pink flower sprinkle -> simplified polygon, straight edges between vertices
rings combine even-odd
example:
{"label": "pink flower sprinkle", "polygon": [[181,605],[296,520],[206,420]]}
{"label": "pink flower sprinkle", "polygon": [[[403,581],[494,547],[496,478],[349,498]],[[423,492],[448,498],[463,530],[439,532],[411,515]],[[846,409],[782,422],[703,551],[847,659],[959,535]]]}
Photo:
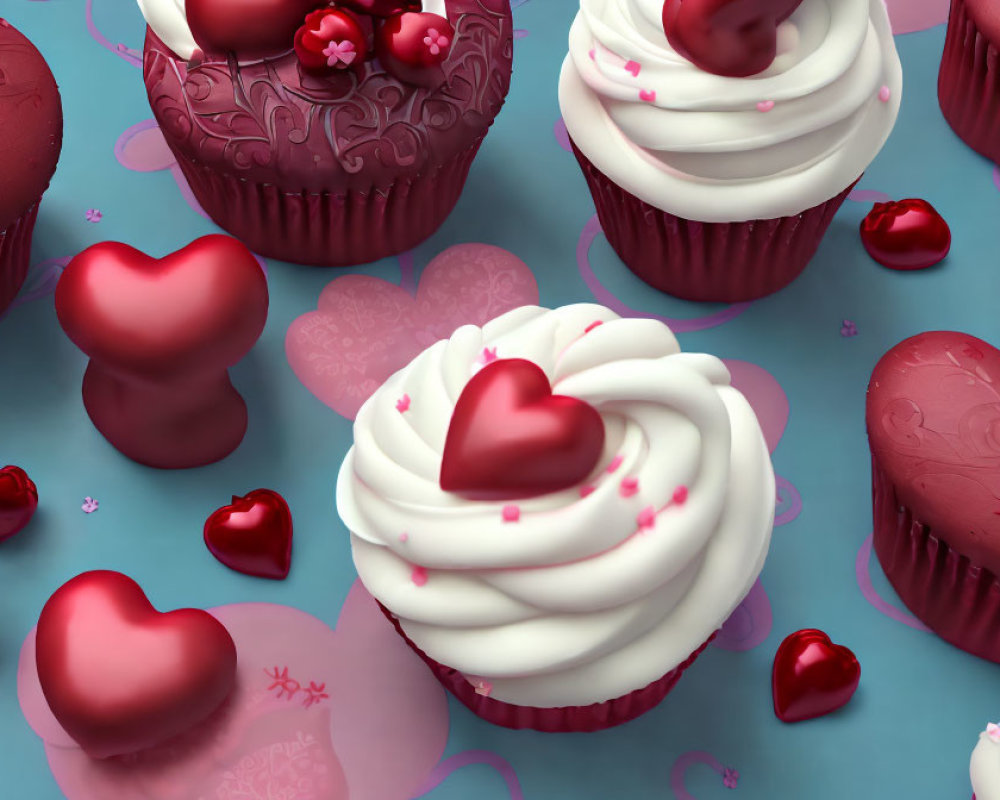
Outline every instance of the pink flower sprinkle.
{"label": "pink flower sprinkle", "polygon": [[682,505],[686,502],[688,495],[688,488],[683,485],[679,485],[675,490],[672,496],[672,502],[676,505]]}
{"label": "pink flower sprinkle", "polygon": [[484,348],[480,356],[480,360],[483,365],[488,364],[498,359],[496,346],[491,348]]}
{"label": "pink flower sprinkle", "polygon": [[91,208],[86,210],[85,217],[86,221],[90,222],[95,224],[100,222],[103,218],[103,214],[100,210],[95,208]]}
{"label": "pink flower sprinkle", "polygon": [[619,488],[619,492],[622,497],[627,498],[633,496],[638,492],[639,486],[639,482],[637,478],[633,477],[626,477],[621,482]]}
{"label": "pink flower sprinkle", "polygon": [[442,49],[447,47],[450,42],[446,36],[441,34],[436,28],[431,28],[427,30],[428,35],[424,37],[423,42],[428,48],[430,53],[434,55],[438,55]]}
{"label": "pink flower sprinkle", "polygon": [[639,73],[641,69],[641,65],[633,60],[628,60],[624,66],[624,69],[629,72],[634,76],[632,77],[638,77]]}
{"label": "pink flower sprinkle", "polygon": [[502,518],[504,522],[515,522],[519,521],[520,515],[520,510],[519,506],[511,504],[512,505],[505,505],[502,510]]}
{"label": "pink flower sprinkle", "polygon": [[409,535],[407,532],[404,532],[400,533],[398,538],[401,543],[406,543],[409,539]]}
{"label": "pink flower sprinkle", "polygon": [[487,697],[489,696],[492,690],[492,684],[484,679],[480,679],[474,684],[475,688],[475,693],[482,696]]}
{"label": "pink flower sprinkle", "polygon": [[655,526],[656,514],[656,509],[652,506],[647,506],[637,515],[637,523],[641,531],[642,530],[651,528]]}
{"label": "pink flower sprinkle", "polygon": [[656,92],[653,90],[646,90],[644,89],[639,91],[639,99],[644,102],[648,102],[650,103],[655,102],[656,96]]}
{"label": "pink flower sprinkle", "polygon": [[757,110],[762,113],[766,113],[770,111],[774,108],[775,104],[774,100],[764,100],[766,101],[761,101],[756,104]]}
{"label": "pink flower sprinkle", "polygon": [[1000,742],[1000,726],[994,723],[988,723],[986,727],[986,733],[989,738],[995,742]]}
{"label": "pink flower sprinkle", "polygon": [[880,89],[878,95],[879,100],[884,103],[888,102],[891,97],[891,90],[887,85],[883,85]]}
{"label": "pink flower sprinkle", "polygon": [[623,461],[623,456],[620,454],[614,456],[612,460],[606,468],[606,472],[610,474],[616,471]]}
{"label": "pink flower sprinkle", "polygon": [[[581,498],[586,497],[594,491],[597,488],[593,485],[588,484],[580,487],[579,493]],[[996,513],[1000,514],[1000,512]]]}
{"label": "pink flower sprinkle", "polygon": [[738,771],[730,767],[725,767],[722,776],[724,786],[729,789],[735,789],[737,786],[739,775]]}
{"label": "pink flower sprinkle", "polygon": [[604,323],[600,320],[596,320],[587,326],[584,331],[585,335]]}
{"label": "pink flower sprinkle", "polygon": [[428,577],[426,568],[422,566],[414,566],[411,575],[411,579],[414,585],[418,587],[422,587],[427,583]]}
{"label": "pink flower sprinkle", "polygon": [[408,395],[404,394],[396,403],[396,409],[401,413],[405,412],[409,409],[411,401]]}
{"label": "pink flower sprinkle", "polygon": [[[332,40],[329,43],[328,47],[323,50],[323,55],[327,56],[327,63],[329,67],[334,67],[341,63],[345,66],[349,66],[358,56],[352,41],[346,39],[339,42]],[[330,18],[328,15],[324,20]]]}

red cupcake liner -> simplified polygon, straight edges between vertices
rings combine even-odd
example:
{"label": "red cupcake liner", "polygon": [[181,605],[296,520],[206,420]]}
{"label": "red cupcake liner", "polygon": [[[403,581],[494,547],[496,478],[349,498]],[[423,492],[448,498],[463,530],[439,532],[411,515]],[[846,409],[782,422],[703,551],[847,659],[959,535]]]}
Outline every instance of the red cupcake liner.
{"label": "red cupcake liner", "polygon": [[472,712],[488,722],[511,729],[531,729],[542,732],[592,732],[617,726],[636,718],[658,705],[673,688],[685,671],[715,637],[715,632],[684,661],[659,679],[638,690],[604,702],[581,706],[545,707],[522,706],[508,703],[477,693],[476,689],[462,673],[455,669],[441,664],[428,656],[405,634],[397,618],[379,602],[379,607],[392,624],[397,632],[430,668],[438,681]]}
{"label": "red cupcake liner", "polygon": [[455,206],[481,142],[481,138],[472,147],[435,169],[407,178],[400,178],[389,187],[339,193],[288,193],[276,185],[256,183],[222,174],[192,160],[170,146],[198,202],[214,222],[262,256],[305,264],[325,266],[347,266],[370,262],[411,249],[434,233]]}
{"label": "red cupcake liner", "polygon": [[938,78],[938,99],[943,115],[956,134],[973,150],[1000,164],[1000,59],[997,48],[982,34],[968,14],[964,0],[952,0],[943,53]]}
{"label": "red cupcake liner", "polygon": [[804,269],[817,250],[819,243],[837,211],[857,181],[853,182],[836,197],[796,215],[767,220],[725,223],[711,223],[688,220],[657,209],[626,191],[601,172],[573,145],[573,149],[591,191],[600,222],[608,242],[631,271],[654,288],[686,300],[724,302],[748,301],[773,293],[791,283]]}
{"label": "red cupcake liner", "polygon": [[894,485],[873,455],[872,461],[874,523],[874,548],[886,576],[907,608],[940,637],[963,650],[988,660],[1000,662],[1000,584],[996,575],[987,569],[974,564],[943,541],[930,527],[914,517],[913,512],[899,502]]}
{"label": "red cupcake liner", "polygon": [[0,232],[0,313],[7,309],[21,288],[26,278],[30,262],[30,254],[32,235],[36,221],[39,204],[36,202],[31,208],[14,221],[4,230]]}

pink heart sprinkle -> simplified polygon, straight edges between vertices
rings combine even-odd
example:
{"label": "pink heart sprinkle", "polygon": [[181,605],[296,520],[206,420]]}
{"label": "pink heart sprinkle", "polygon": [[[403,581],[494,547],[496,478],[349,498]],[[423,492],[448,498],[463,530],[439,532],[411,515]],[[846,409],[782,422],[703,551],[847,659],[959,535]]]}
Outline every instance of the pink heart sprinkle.
{"label": "pink heart sprinkle", "polygon": [[403,532],[399,534],[398,540],[403,543],[407,542],[409,538],[409,534],[407,532]]}
{"label": "pink heart sprinkle", "polygon": [[581,498],[586,497],[594,491],[595,491],[596,487],[588,484],[580,487],[579,493]]}
{"label": "pink heart sprinkle", "polygon": [[766,101],[761,101],[756,104],[757,111],[764,113],[768,112],[774,108],[775,104],[774,100],[764,100]]}
{"label": "pink heart sprinkle", "polygon": [[627,498],[633,496],[638,492],[639,484],[638,479],[634,477],[627,477],[622,480],[619,488],[619,492],[622,497]]}
{"label": "pink heart sprinkle", "polygon": [[688,496],[688,488],[682,484],[676,488],[673,494],[672,499],[673,504],[680,505],[684,504]]}
{"label": "pink heart sprinkle", "polygon": [[496,346],[491,348],[484,348],[480,356],[479,361],[484,365],[488,364],[498,359]]}
{"label": "pink heart sprinkle", "polygon": [[656,92],[653,90],[646,90],[644,89],[639,91],[639,99],[642,101],[651,103],[655,101],[656,97]]}
{"label": "pink heart sprinkle", "polygon": [[888,102],[891,96],[891,90],[887,85],[883,85],[880,89],[878,95],[879,100],[884,103]]}
{"label": "pink heart sprinkle", "polygon": [[428,577],[426,568],[421,566],[414,566],[411,575],[412,582],[418,587],[422,587],[427,583]]}
{"label": "pink heart sprinkle", "polygon": [[612,460],[607,467],[606,470],[609,474],[615,472],[620,465],[623,461],[623,457],[621,454],[617,454]]}
{"label": "pink heart sprinkle", "polygon": [[624,69],[629,72],[634,76],[632,77],[638,77],[641,69],[641,65],[633,60],[630,60],[625,64]]}
{"label": "pink heart sprinkle", "polygon": [[409,409],[410,405],[410,400],[409,395],[405,394],[396,402],[396,409],[401,413],[405,412]]}
{"label": "pink heart sprinkle", "polygon": [[648,529],[655,526],[656,512],[653,506],[647,506],[637,515],[637,523],[640,529]]}
{"label": "pink heart sprinkle", "polygon": [[506,522],[515,522],[519,521],[520,515],[520,508],[516,505],[505,505],[502,510],[502,519]]}

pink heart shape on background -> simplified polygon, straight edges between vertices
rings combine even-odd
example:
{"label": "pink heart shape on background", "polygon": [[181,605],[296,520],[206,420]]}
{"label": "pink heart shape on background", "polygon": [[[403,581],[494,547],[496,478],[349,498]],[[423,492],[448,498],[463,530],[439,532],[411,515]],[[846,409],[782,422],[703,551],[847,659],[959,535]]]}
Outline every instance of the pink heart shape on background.
{"label": "pink heart shape on background", "polygon": [[461,244],[444,250],[424,268],[415,297],[399,286],[371,276],[347,275],[335,279],[321,291],[316,309],[294,319],[287,332],[285,346],[287,359],[297,377],[313,395],[344,417],[353,420],[361,406],[383,381],[435,341],[449,336],[463,324],[481,325],[514,307],[538,304],[538,289],[533,273],[520,259],[502,248],[481,244]]}

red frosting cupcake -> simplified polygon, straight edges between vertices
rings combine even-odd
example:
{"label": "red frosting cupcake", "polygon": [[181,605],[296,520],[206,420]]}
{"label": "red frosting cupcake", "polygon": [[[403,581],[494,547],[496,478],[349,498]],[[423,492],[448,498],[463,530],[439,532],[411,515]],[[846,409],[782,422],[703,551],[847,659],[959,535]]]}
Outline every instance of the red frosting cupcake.
{"label": "red frosting cupcake", "polygon": [[142,2],[150,26],[144,52],[144,79],[154,115],[202,207],[221,226],[264,256],[310,264],[347,265],[371,261],[410,249],[435,231],[456,203],[472,161],[509,88],[512,63],[512,25],[508,0],[436,0],[440,15],[409,0],[340,0],[332,6],[316,0],[256,4],[254,14],[240,14],[241,0],[190,0],[185,15],[153,0]]}
{"label": "red frosting cupcake", "polygon": [[54,77],[42,56],[29,40],[8,22],[0,17],[0,143],[0,174],[2,182],[0,193],[0,312],[7,308],[23,284],[29,265],[31,239],[40,200],[55,170],[62,144],[62,114],[60,97]]}
{"label": "red frosting cupcake", "polygon": [[1000,6],[992,0],[951,0],[950,13],[938,81],[938,98],[944,117],[959,137],[975,151],[1000,164],[1000,82],[997,77],[1000,40]]}
{"label": "red frosting cupcake", "polygon": [[908,608],[946,641],[978,656],[1000,662],[1000,469],[1000,350],[970,335],[952,332],[928,332],[907,339],[886,353],[875,367],[868,390],[866,417],[872,456],[875,550],[888,578]]}

